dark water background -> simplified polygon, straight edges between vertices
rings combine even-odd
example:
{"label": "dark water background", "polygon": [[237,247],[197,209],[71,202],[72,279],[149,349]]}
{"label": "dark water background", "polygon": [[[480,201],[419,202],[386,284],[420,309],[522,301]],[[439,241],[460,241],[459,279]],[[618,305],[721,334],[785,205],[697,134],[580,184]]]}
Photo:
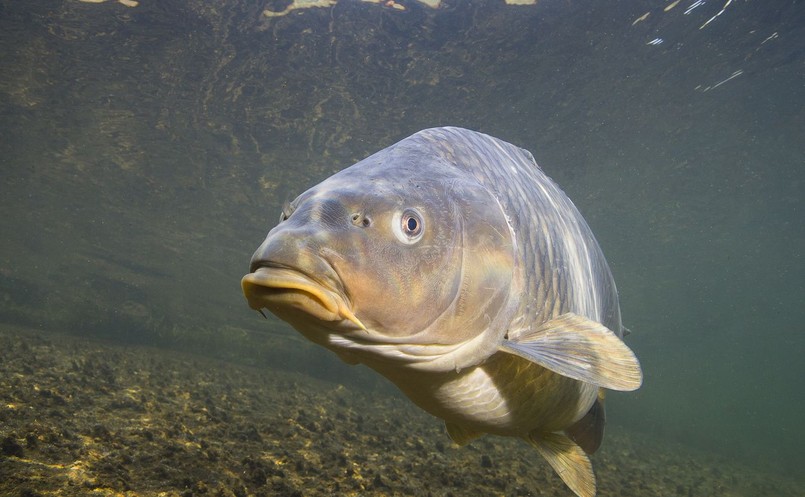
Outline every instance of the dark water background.
{"label": "dark water background", "polygon": [[420,129],[449,123],[482,131],[527,148],[576,203],[596,233],[618,281],[629,342],[644,364],[645,385],[638,393],[609,396],[609,423],[656,436],[657,444],[678,441],[801,478],[805,399],[805,288],[803,181],[805,172],[805,2],[798,0],[734,0],[705,28],[726,2],[711,0],[685,14],[694,1],[684,0],[666,13],[668,2],[543,0],[535,7],[506,7],[500,2],[447,2],[437,12],[409,2],[407,12],[351,1],[267,19],[263,9],[281,10],[283,2],[143,0],[133,9],[111,0],[101,4],[46,0],[0,0],[0,322],[123,342],[178,347],[236,361],[292,369],[380,388],[379,379],[305,343],[275,318],[265,322],[247,308],[238,285],[254,249],[277,220],[281,204],[336,171]]}

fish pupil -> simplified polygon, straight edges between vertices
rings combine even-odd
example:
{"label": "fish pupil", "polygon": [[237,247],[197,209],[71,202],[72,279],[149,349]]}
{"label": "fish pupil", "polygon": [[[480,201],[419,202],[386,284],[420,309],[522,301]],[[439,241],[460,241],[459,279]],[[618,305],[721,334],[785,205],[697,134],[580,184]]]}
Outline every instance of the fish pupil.
{"label": "fish pupil", "polygon": [[402,226],[403,230],[408,237],[415,237],[419,235],[422,230],[422,223],[417,214],[412,212],[408,212],[403,215],[402,221]]}

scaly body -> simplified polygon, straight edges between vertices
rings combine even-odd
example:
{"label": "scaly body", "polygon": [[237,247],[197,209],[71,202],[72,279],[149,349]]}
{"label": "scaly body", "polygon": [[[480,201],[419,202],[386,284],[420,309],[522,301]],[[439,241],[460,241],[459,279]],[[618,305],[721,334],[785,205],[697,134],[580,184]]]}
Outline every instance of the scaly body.
{"label": "scaly body", "polygon": [[346,363],[363,363],[389,379],[419,407],[444,420],[450,437],[461,445],[484,433],[520,437],[532,444],[578,496],[589,497],[595,494],[594,474],[587,454],[596,451],[604,431],[603,389],[632,390],[639,387],[643,377],[637,360],[623,342],[617,291],[607,263],[590,229],[571,201],[537,166],[529,152],[489,136],[458,128],[432,128],[418,133],[338,173],[295,199],[252,258],[251,273],[242,278],[244,293],[254,309],[268,308],[311,340],[336,352]]}

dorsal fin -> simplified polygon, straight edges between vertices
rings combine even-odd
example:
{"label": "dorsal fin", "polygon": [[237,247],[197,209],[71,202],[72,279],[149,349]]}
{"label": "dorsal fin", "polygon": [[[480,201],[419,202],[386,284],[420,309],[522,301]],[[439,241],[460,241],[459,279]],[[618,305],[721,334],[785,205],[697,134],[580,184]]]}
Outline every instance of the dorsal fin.
{"label": "dorsal fin", "polygon": [[599,389],[599,393],[598,397],[586,415],[567,429],[565,430],[568,436],[588,454],[594,454],[600,446],[603,438],[605,422],[606,418],[605,413],[603,389]]}

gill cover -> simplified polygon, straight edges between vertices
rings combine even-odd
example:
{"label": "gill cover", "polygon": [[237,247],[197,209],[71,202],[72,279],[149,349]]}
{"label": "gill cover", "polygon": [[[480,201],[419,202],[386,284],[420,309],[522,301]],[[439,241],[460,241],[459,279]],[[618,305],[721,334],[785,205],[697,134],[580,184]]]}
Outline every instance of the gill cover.
{"label": "gill cover", "polygon": [[284,220],[272,230],[253,258],[252,271],[260,267],[290,268],[303,274],[306,282],[315,282],[338,294],[333,300],[348,306],[350,312],[339,311],[341,316],[349,315],[364,328],[339,326],[337,320],[320,319],[325,313],[319,307],[306,311],[299,298],[287,299],[296,305],[285,309],[269,308],[309,338],[359,362],[380,364],[387,362],[430,370],[447,370],[475,365],[493,353],[501,340],[515,307],[516,296],[512,295],[515,253],[511,231],[498,201],[485,187],[455,166],[432,155],[407,153],[404,161],[390,147],[334,175],[294,200]]}

